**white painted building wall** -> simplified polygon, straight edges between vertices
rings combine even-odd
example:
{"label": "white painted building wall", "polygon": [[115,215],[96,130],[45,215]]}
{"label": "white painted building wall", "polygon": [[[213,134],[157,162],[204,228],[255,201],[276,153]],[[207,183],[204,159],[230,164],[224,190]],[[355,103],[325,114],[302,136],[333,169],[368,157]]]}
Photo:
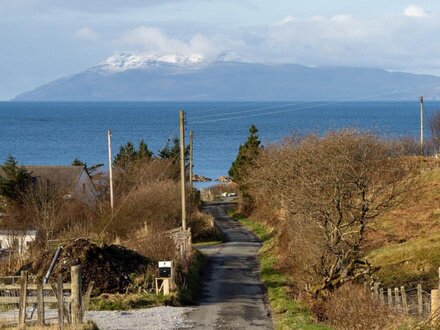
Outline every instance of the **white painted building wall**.
{"label": "white painted building wall", "polygon": [[0,230],[0,249],[3,250],[7,249],[11,249],[15,252],[20,253],[25,253],[29,250],[29,246],[34,242],[36,238],[37,232],[36,230]]}

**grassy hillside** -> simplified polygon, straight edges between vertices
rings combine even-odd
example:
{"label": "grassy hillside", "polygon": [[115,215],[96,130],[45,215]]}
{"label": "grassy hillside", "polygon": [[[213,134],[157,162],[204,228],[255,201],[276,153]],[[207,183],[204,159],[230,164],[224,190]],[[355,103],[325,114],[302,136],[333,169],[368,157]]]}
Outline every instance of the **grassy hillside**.
{"label": "grassy hillside", "polygon": [[414,167],[414,176],[409,188],[401,197],[399,203],[379,218],[375,223],[368,236],[369,250],[367,255],[372,265],[379,268],[376,274],[384,286],[396,286],[404,284],[409,285],[423,282],[424,287],[428,289],[438,285],[438,269],[440,265],[440,165],[438,160],[431,158],[418,158],[408,158],[408,166]]}

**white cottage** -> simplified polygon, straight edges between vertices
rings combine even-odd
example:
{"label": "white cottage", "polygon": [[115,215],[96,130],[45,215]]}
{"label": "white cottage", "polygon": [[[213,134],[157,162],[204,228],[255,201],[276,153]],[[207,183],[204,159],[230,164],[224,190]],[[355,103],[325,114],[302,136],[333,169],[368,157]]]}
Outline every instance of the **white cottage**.
{"label": "white cottage", "polygon": [[9,250],[21,254],[26,253],[31,245],[36,239],[37,234],[37,230],[0,230],[0,251]]}

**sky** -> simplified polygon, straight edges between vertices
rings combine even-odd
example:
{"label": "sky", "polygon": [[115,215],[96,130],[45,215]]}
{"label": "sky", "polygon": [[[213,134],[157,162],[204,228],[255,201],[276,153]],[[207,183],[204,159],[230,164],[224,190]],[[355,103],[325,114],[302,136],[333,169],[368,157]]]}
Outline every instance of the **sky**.
{"label": "sky", "polygon": [[389,70],[440,75],[440,0],[403,1],[399,0],[310,0],[306,1],[288,0],[38,0],[0,0],[0,100],[9,100],[18,94],[67,75],[78,73],[105,61],[109,56],[120,53],[153,54],[197,54],[214,59],[221,54],[227,52],[231,58],[249,62],[272,63],[293,63],[314,66],[340,66],[375,67]]}

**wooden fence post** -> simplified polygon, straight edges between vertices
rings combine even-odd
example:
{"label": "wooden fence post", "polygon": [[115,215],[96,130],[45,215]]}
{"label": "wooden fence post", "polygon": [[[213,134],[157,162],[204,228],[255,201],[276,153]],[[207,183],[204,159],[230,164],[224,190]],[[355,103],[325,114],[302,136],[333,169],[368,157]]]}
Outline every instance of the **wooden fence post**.
{"label": "wooden fence post", "polygon": [[401,286],[401,293],[402,303],[404,314],[404,315],[408,315],[408,307],[406,294],[405,287],[403,286]]}
{"label": "wooden fence post", "polygon": [[438,288],[436,288],[440,290],[440,266],[438,269]]}
{"label": "wooden fence post", "polygon": [[22,271],[21,273],[20,286],[20,293],[19,314],[19,328],[23,330],[26,326],[26,312],[27,298],[28,276],[28,272],[26,271]]}
{"label": "wooden fence post", "polygon": [[388,306],[391,306],[389,307],[393,306],[392,291],[392,289],[390,288],[387,289],[388,301]]}
{"label": "wooden fence post", "polygon": [[421,317],[423,313],[423,301],[422,290],[422,286],[423,285],[419,284],[417,286],[417,293],[418,309],[418,313]]}
{"label": "wooden fence post", "polygon": [[399,292],[399,288],[395,287],[397,288],[394,288],[395,300],[395,305],[398,309],[401,305],[401,304]]}
{"label": "wooden fence post", "polygon": [[78,264],[78,266],[72,266],[71,269],[71,306],[72,324],[74,327],[82,323],[82,304],[81,281],[81,268]]}
{"label": "wooden fence post", "polygon": [[381,288],[379,290],[379,296],[381,304],[384,305],[385,303],[384,290],[385,289]]}
{"label": "wooden fence post", "polygon": [[437,289],[433,289],[435,290],[431,290],[431,318],[432,322],[436,322],[438,320],[439,314],[439,290]]}
{"label": "wooden fence post", "polygon": [[374,289],[373,288],[374,292],[374,297],[377,299],[379,296],[379,283],[375,282],[373,287]]}
{"label": "wooden fence post", "polygon": [[59,329],[62,330],[64,327],[64,301],[63,282],[63,278],[62,273],[59,273],[57,279],[57,289],[56,287],[58,302],[58,317]]}
{"label": "wooden fence post", "polygon": [[36,291],[37,299],[37,322],[39,326],[44,326],[44,303],[43,286],[43,282],[42,278],[38,277],[37,280],[37,293]]}

